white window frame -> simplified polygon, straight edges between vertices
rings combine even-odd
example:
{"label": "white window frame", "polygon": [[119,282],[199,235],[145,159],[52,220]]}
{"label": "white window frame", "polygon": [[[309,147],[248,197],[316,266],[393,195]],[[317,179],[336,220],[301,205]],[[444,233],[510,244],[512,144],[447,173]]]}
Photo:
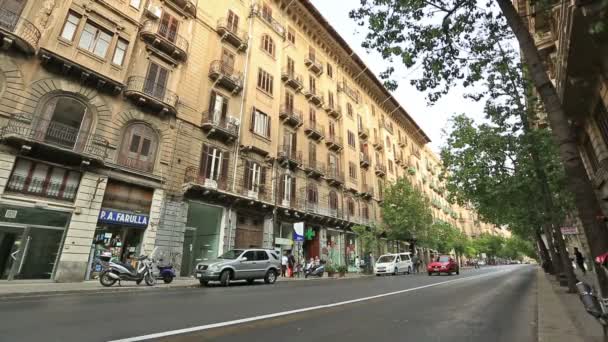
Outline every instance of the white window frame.
{"label": "white window frame", "polygon": [[130,0],[129,2],[130,6],[134,8],[139,10],[140,9],[142,0]]}
{"label": "white window frame", "polygon": [[[112,62],[115,65],[119,66],[123,66],[124,62],[126,58],[129,43],[126,39],[119,38],[117,41],[114,51]],[[120,60],[118,62],[117,59],[118,56],[120,56]],[[121,44],[125,44],[122,47]]]}
{"label": "white window frame", "polygon": [[216,148],[213,148],[212,150],[211,157],[212,155],[211,161],[211,165],[209,166],[210,172],[209,171],[210,178],[206,178],[209,180],[217,182],[220,178],[221,177],[221,173],[223,157],[223,151],[220,150]]}
{"label": "white window frame", "polygon": [[60,37],[73,43],[80,22],[82,17],[77,14],[73,12],[69,12],[67,17],[64,23]]}
{"label": "white window frame", "polygon": [[266,114],[256,109],[254,113],[254,122],[253,129],[254,133],[260,135],[264,137],[268,137],[268,126],[270,121],[270,117]]}
{"label": "white window frame", "polygon": [[257,164],[259,163],[252,162],[251,164],[250,181],[250,187],[248,190],[253,192],[258,193],[260,188],[261,170],[261,165]]}
{"label": "white window frame", "polygon": [[[86,22],[82,32],[78,43],[78,47],[87,51],[101,58],[106,58],[110,49],[111,44],[113,39],[113,35],[107,32],[93,23]],[[88,45],[83,41],[84,37],[89,36],[90,34],[90,40]],[[104,42],[106,44],[103,49],[103,54],[100,54],[102,51],[98,51],[98,49],[102,48]]]}

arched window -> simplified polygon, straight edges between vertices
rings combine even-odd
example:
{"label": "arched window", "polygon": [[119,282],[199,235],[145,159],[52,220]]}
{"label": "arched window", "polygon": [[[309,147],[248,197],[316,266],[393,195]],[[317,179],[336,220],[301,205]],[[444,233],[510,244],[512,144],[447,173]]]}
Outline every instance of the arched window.
{"label": "arched window", "polygon": [[307,202],[311,204],[317,204],[318,202],[318,190],[316,184],[312,183],[309,183],[307,187]]}
{"label": "arched window", "polygon": [[331,210],[338,210],[339,206],[338,201],[338,196],[336,192],[332,190],[332,191],[329,192],[329,205]]}
{"label": "arched window", "polygon": [[147,172],[152,172],[154,168],[155,160],[159,139],[155,131],[147,125],[142,123],[136,123],[128,126],[123,135],[123,139],[118,156],[118,164]]}
{"label": "arched window", "polygon": [[43,138],[47,142],[78,151],[82,151],[88,139],[90,131],[92,116],[85,104],[77,98],[69,96],[55,96],[46,102],[36,120],[36,135]]}
{"label": "arched window", "polygon": [[275,57],[275,45],[273,39],[268,35],[263,35],[262,40],[262,49],[264,50],[272,56]]}
{"label": "arched window", "polygon": [[349,197],[347,200],[347,205],[348,213],[349,217],[351,217],[355,216],[355,211],[356,213],[355,207],[355,203],[353,199]]}

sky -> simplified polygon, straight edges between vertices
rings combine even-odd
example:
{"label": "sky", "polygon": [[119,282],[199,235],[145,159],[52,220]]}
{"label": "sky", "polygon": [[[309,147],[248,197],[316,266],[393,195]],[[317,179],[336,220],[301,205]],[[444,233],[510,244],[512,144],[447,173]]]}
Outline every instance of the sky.
{"label": "sky", "polygon": [[[432,106],[428,105],[424,93],[418,91],[410,84],[409,80],[417,76],[421,71],[415,67],[409,70],[403,65],[394,63],[399,87],[393,94],[410,115],[432,140],[430,147],[437,153],[445,141],[443,130],[447,125],[450,117],[454,114],[464,113],[473,118],[481,120],[483,116],[482,111],[484,106],[462,97],[465,92],[462,88],[454,89]],[[350,46],[364,61],[369,68],[377,75],[389,66],[378,53],[374,51],[369,52],[361,47],[366,32],[364,27],[359,27],[348,15],[349,11],[359,5],[359,0],[311,0],[312,2],[343,38],[347,41]]]}

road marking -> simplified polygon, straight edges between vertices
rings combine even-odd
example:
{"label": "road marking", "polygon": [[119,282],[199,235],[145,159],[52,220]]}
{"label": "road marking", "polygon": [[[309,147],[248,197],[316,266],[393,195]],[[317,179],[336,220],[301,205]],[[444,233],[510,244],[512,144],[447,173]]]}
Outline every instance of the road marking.
{"label": "road marking", "polygon": [[292,310],[263,315],[240,319],[204,325],[181,329],[146,335],[117,340],[113,340],[108,342],[134,342],[143,341],[190,333],[219,328],[279,317],[317,310],[331,308],[381,298],[429,288],[456,282],[481,278],[501,273],[513,271],[516,268],[510,268],[478,275],[450,280],[392,292],[360,298],[339,302]]}

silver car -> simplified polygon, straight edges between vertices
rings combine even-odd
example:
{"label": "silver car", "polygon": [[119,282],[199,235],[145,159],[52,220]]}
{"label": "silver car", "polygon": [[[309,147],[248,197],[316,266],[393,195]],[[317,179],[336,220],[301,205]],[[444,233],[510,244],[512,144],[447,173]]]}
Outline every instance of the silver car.
{"label": "silver car", "polygon": [[235,249],[227,252],[213,260],[208,260],[197,264],[195,276],[200,282],[201,286],[206,286],[211,281],[219,281],[222,286],[228,286],[232,280],[245,280],[251,284],[257,279],[264,279],[265,283],[270,284],[275,283],[281,267],[280,256],[274,250],[258,249]]}

